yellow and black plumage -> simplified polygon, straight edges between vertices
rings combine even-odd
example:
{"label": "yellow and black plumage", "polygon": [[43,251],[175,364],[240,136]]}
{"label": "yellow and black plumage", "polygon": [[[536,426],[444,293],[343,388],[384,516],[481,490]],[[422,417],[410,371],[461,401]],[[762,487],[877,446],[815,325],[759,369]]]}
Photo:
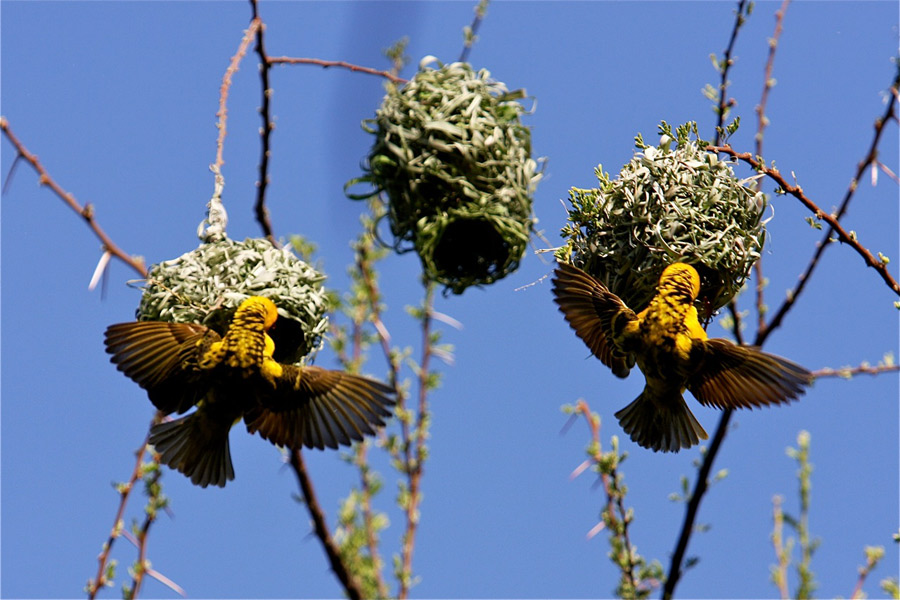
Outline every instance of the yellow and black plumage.
{"label": "yellow and black plumage", "polygon": [[224,337],[203,325],[150,321],[115,324],[106,329],[105,346],[118,368],[147,391],[151,401],[163,414],[184,413],[196,405],[196,410],[187,416],[153,425],[149,439],[159,453],[162,462],[190,477],[194,484],[223,486],[234,477],[228,442],[229,429],[243,418],[249,433],[257,433],[277,445],[292,448],[335,448],[360,440],[383,424],[394,404],[393,389],[373,379],[313,366],[302,367],[278,363],[272,357],[276,346],[267,332],[276,324],[277,308],[270,299],[255,295],[241,302]]}
{"label": "yellow and black plumage", "polygon": [[750,346],[736,345],[726,339],[710,339],[700,324],[694,304],[700,289],[700,279],[694,267],[684,263],[672,263],[662,272],[656,294],[644,310],[637,314],[592,276],[570,264],[560,263],[553,279],[554,299],[570,325],[596,356],[619,377],[625,378],[636,363],[645,376],[647,384],[639,397],[615,415],[626,433],[639,445],[657,451],[675,451],[692,446],[709,437],[684,402],[683,394],[686,388],[703,404],[721,408],[747,408],[787,402],[798,397],[812,381],[811,372],[792,362]]}

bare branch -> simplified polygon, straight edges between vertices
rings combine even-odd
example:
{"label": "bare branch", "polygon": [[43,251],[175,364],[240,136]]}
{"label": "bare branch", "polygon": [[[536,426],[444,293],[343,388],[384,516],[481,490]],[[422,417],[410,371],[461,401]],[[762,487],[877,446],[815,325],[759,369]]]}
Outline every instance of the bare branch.
{"label": "bare branch", "polygon": [[733,410],[727,408],[723,413],[709,447],[697,475],[696,481],[689,501],[675,551],[672,556],[667,578],[663,591],[663,599],[671,599],[682,573],[681,566],[694,525],[701,501],[707,490],[709,483],[708,479],[714,460],[717,455],[728,429]]}
{"label": "bare branch", "polygon": [[341,582],[348,597],[352,600],[359,600],[363,597],[358,581],[349,571],[342,559],[339,549],[331,536],[324,514],[318,502],[312,482],[309,476],[300,450],[294,450],[289,453],[290,457],[290,463],[296,474],[309,512],[312,518],[316,535],[322,543],[332,570]]}
{"label": "bare branch", "polygon": [[[877,160],[878,147],[885,125],[892,120],[897,120],[895,109],[898,97],[898,87],[900,87],[900,61],[890,89],[891,94],[883,116],[876,120],[874,126],[875,131],[872,142],[864,158],[857,166],[856,172],[833,219],[835,225],[845,213],[863,175],[868,166]],[[797,285],[788,295],[767,326],[759,330],[757,334],[757,345],[761,345],[771,331],[777,328],[793,305],[805,286],[816,267],[835,230],[832,226],[824,235],[806,269],[800,277]],[[888,273],[885,264],[879,263],[882,276],[895,292],[900,293],[897,284]],[[870,253],[866,259],[868,265],[874,260]]]}
{"label": "bare branch", "polygon": [[265,204],[265,193],[269,182],[268,167],[270,153],[270,136],[275,127],[270,114],[270,102],[272,91],[269,81],[270,64],[265,50],[264,39],[265,26],[258,14],[258,0],[250,0],[252,8],[252,21],[258,24],[256,28],[256,51],[260,59],[260,67],[259,71],[262,90],[262,103],[260,109],[262,124],[260,131],[262,149],[259,168],[259,177],[257,183],[257,197],[254,210],[264,235],[273,245],[277,245],[268,211]]}
{"label": "bare branch", "polygon": [[861,374],[876,375],[884,373],[900,371],[900,365],[892,364],[883,364],[874,366],[864,363],[855,367],[843,367],[838,369],[824,368],[814,371],[812,375],[816,378],[834,377],[849,378],[857,374]]}
{"label": "bare branch", "polygon": [[[779,40],[783,31],[783,24],[784,16],[791,0],[783,0],[782,5],[775,14],[775,29],[773,35],[769,40],[769,50],[765,70],[763,87],[760,102],[755,108],[758,120],[757,132],[755,136],[755,152],[758,157],[763,155],[763,143],[764,131],[770,121],[765,113],[769,95],[775,84],[775,80],[773,76],[774,68],[774,61]],[[757,320],[757,331],[764,329],[766,325],[765,319],[764,280],[762,265],[762,256],[754,265]]]}
{"label": "bare branch", "polygon": [[769,50],[765,70],[763,89],[760,102],[755,108],[758,120],[758,126],[755,138],[756,146],[756,156],[763,156],[762,146],[764,131],[769,122],[765,114],[769,93],[776,83],[773,78],[774,62],[776,52],[779,40],[783,30],[783,19],[791,0],[783,0],[781,7],[776,11],[775,16],[776,23],[773,35],[769,40]]}
{"label": "bare branch", "polygon": [[401,554],[402,564],[402,574],[398,596],[401,600],[408,597],[411,583],[409,576],[412,572],[412,561],[419,518],[419,505],[422,499],[421,486],[426,449],[428,410],[427,396],[429,389],[429,367],[432,354],[431,329],[434,289],[434,282],[426,282],[422,321],[422,354],[418,371],[418,403],[416,419],[411,438],[404,438],[404,451],[409,490],[409,499],[406,508],[406,527]]}
{"label": "bare branch", "polygon": [[126,483],[118,485],[117,490],[120,495],[120,502],[114,519],[114,523],[109,536],[103,546],[103,550],[98,557],[99,566],[96,577],[88,582],[87,591],[89,600],[94,600],[99,590],[108,584],[107,575],[107,566],[111,550],[115,542],[122,533],[124,526],[123,516],[128,500],[136,482],[141,478],[143,458],[148,446],[147,438],[136,452],[136,464],[129,479]]}
{"label": "bare branch", "polygon": [[787,573],[790,562],[790,556],[789,552],[785,547],[783,534],[784,526],[784,513],[782,507],[783,498],[777,495],[773,497],[773,531],[772,538],[777,564],[773,569],[773,580],[779,591],[781,600],[787,600],[790,598],[787,580]]}
{"label": "bare branch", "polygon": [[487,7],[490,0],[479,0],[474,12],[475,16],[471,25],[467,27],[464,31],[465,38],[464,47],[459,58],[459,62],[466,62],[473,46],[477,38],[477,33],[483,20],[486,15]]}
{"label": "bare branch", "polygon": [[[620,569],[631,590],[636,590],[638,584],[635,573],[637,566],[634,561],[635,551],[630,541],[628,512],[624,505],[623,494],[616,490],[616,480],[619,476],[616,468],[614,467],[607,472],[601,468],[600,473],[601,480],[607,499],[605,515],[609,522],[606,526],[611,531],[611,535],[617,535],[621,540],[624,550],[624,562]],[[599,419],[594,418],[588,405],[584,400],[580,399],[576,402],[574,416],[581,414],[587,423],[591,433],[592,462],[598,466],[602,464],[604,459],[600,437],[600,428]],[[572,477],[578,476],[588,465],[587,461],[573,473]]]}
{"label": "bare branch", "polygon": [[224,142],[227,131],[226,125],[227,119],[227,99],[233,76],[238,69],[241,61],[245,55],[249,46],[261,25],[261,21],[253,19],[245,33],[243,38],[224,75],[220,89],[219,102],[219,107],[216,115],[218,119],[217,126],[218,132],[216,157],[214,165],[220,169],[224,162],[223,154],[224,150]]}
{"label": "bare branch", "polygon": [[732,99],[727,99],[727,89],[729,84],[728,75],[730,68],[734,63],[732,56],[738,33],[745,22],[745,13],[747,4],[747,0],[739,0],[737,8],[735,12],[735,20],[728,45],[724,52],[722,60],[719,67],[721,77],[718,91],[719,95],[718,104],[716,108],[717,115],[716,138],[718,144],[722,142],[721,134],[724,124],[725,117],[730,109],[736,102]]}
{"label": "bare branch", "polygon": [[[837,220],[841,215],[840,211],[835,215],[828,214],[823,211],[809,198],[805,194],[801,186],[790,184],[776,168],[767,166],[748,153],[737,152],[729,145],[707,147],[707,151],[724,153],[745,162],[757,171],[766,175],[777,183],[784,192],[795,197],[815,215],[816,219],[824,220],[831,228],[826,236],[826,240],[830,240],[832,234],[837,234],[838,240],[851,246],[864,260],[868,266],[876,270],[882,278],[895,293],[900,295],[900,287],[888,271],[885,262],[874,257],[871,252],[860,244],[857,239],[843,228]],[[829,242],[825,241],[819,248],[823,247]],[[855,181],[851,187],[855,189]]]}
{"label": "bare branch", "polygon": [[126,254],[114,243],[96,221],[93,204],[80,205],[70,193],[65,191],[49,174],[36,155],[31,153],[13,133],[6,118],[0,116],[0,128],[16,149],[18,156],[27,161],[39,175],[39,185],[48,187],[75,212],[81,216],[101,242],[103,251],[108,252],[135,270],[142,278],[146,278],[148,273],[143,261]]}
{"label": "bare branch", "polygon": [[[687,505],[685,516],[667,574],[662,596],[665,599],[671,599],[682,574],[682,565],[689,540],[694,530],[694,524],[701,500],[708,486],[708,479],[715,457],[727,431],[732,411],[726,409],[721,417],[711,444],[698,473],[693,492]],[[730,107],[734,104],[734,100],[727,100],[728,73],[733,63],[732,54],[738,34],[745,21],[746,0],[739,0],[735,13],[735,18],[728,45],[719,66],[721,77],[718,93],[716,136],[717,144],[721,144],[725,117]],[[737,340],[741,342],[740,318],[734,301],[728,304],[734,320],[734,333]]]}
{"label": "bare branch", "polygon": [[316,65],[325,68],[336,67],[348,69],[352,71],[365,73],[382,77],[387,79],[395,83],[404,84],[409,80],[400,77],[389,71],[381,70],[357,65],[343,61],[337,61],[309,58],[289,57],[285,56],[275,57],[270,56],[265,59],[269,65],[284,64],[303,64]]}

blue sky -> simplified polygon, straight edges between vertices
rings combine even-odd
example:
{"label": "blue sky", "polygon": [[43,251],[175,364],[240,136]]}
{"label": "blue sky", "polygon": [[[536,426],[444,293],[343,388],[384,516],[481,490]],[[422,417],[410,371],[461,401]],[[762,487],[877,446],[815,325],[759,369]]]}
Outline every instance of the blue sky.
{"label": "blue sky", "polygon": [[[571,482],[567,476],[583,461],[588,434],[582,422],[560,435],[566,420],[559,407],[583,397],[604,419],[603,440],[621,432],[611,415],[640,393],[640,374],[620,382],[585,350],[552,304],[548,281],[518,290],[550,273],[551,266],[529,251],[516,273],[488,288],[437,300],[436,309],[464,323],[463,330],[445,329],[445,340],[457,346],[455,366],[439,365],[445,384],[432,396],[433,424],[414,570],[421,578],[416,597],[608,597],[617,580],[604,534],[585,539],[598,518],[604,497],[587,473]],[[212,192],[218,85],[250,19],[246,3],[7,2],[2,3],[2,115],[61,185],[96,210],[97,220],[122,248],[155,264],[197,247],[196,229]],[[110,365],[101,345],[105,326],[132,318],[140,293],[125,284],[136,276],[121,263],[112,263],[106,296],[86,288],[100,255],[98,239],[22,164],[2,202],[2,596],[6,597],[79,597],[112,523],[118,500],[110,482],[127,479],[153,411],[143,392]],[[513,88],[524,87],[538,102],[530,124],[535,154],[549,159],[533,205],[546,239],[556,246],[569,187],[593,187],[596,164],[614,173],[632,156],[635,133],[654,141],[657,123],[693,120],[711,137],[715,118],[700,89],[718,79],[708,57],[725,49],[733,20],[732,2],[497,2],[491,6],[470,60]],[[693,538],[688,554],[701,558],[678,587],[683,597],[772,597],[778,593],[769,580],[772,495],[783,494],[787,511],[797,513],[796,465],[784,453],[804,428],[812,435],[812,533],[823,540],[813,559],[821,596],[851,595],[865,545],[885,545],[888,554],[865,588],[872,597],[881,594],[876,581],[897,573],[898,481],[898,377],[894,374],[819,381],[798,404],[737,414],[715,467],[731,471],[705,498],[698,520],[712,529]],[[897,5],[890,2],[799,2],[790,6],[776,60],[764,154],[826,211],[838,204],[868,146],[894,71],[898,34]],[[152,528],[148,551],[152,566],[186,589],[190,597],[339,597],[341,593],[302,508],[292,500],[297,481],[271,445],[236,428],[230,439],[237,477],[223,490],[198,488],[171,470],[162,479],[173,509]],[[300,233],[316,241],[330,287],[345,291],[360,206],[343,197],[342,184],[356,175],[372,140],[358,124],[373,114],[384,93],[380,78],[342,70],[287,65],[272,70],[274,131],[268,203],[277,237]],[[455,61],[474,2],[263,2],[269,54],[314,57],[386,68],[381,50],[408,34],[409,76],[423,55]],[[877,361],[898,350],[896,297],[850,248],[835,245],[767,349],[815,369]],[[630,537],[642,555],[668,565],[685,507],[667,500],[700,453],[654,454],[623,440],[628,503],[636,511]],[[224,172],[231,238],[261,235],[251,213],[259,154],[259,86],[254,54],[245,59],[231,89]],[[774,197],[765,260],[769,305],[775,307],[805,267],[821,234],[803,222],[808,213],[791,197]],[[752,151],[766,54],[778,3],[760,2],[739,37],[730,91],[743,124],[733,141],[737,150]],[[863,180],[845,221],[865,246],[899,262],[897,185],[882,174],[876,187]],[[396,345],[418,347],[420,335],[402,308],[421,301],[418,260],[410,254],[386,259],[382,274],[388,325]],[[336,508],[357,477],[334,453],[306,453],[319,495],[333,525]],[[393,523],[384,536],[386,556],[397,549],[402,521],[393,504],[394,474],[381,462],[386,484],[379,501]],[[888,125],[879,158],[898,173],[896,123]],[[112,554],[121,564],[117,587],[136,552],[121,539]],[[706,430],[713,432],[720,414],[688,400]],[[172,597],[170,589],[148,579],[145,597]],[[0,143],[4,177],[15,156],[7,140]],[[365,369],[380,378],[387,368],[376,354]],[[142,498],[135,496],[125,519],[141,517]],[[326,349],[316,364],[336,365]]]}

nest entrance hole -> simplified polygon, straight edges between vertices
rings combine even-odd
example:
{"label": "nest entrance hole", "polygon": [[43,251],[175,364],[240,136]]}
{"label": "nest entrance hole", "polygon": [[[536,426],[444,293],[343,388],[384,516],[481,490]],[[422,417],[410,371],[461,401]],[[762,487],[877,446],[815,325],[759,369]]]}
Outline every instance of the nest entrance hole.
{"label": "nest entrance hole", "polygon": [[510,257],[510,246],[490,221],[483,219],[459,219],[447,224],[435,247],[433,258],[435,266],[440,274],[449,279],[462,279],[489,280],[502,272]]}

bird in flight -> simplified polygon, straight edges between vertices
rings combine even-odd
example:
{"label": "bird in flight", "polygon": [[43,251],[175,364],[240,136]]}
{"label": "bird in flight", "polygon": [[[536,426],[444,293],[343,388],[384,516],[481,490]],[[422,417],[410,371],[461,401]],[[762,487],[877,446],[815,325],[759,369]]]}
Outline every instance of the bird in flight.
{"label": "bird in flight", "polygon": [[789,402],[804,393],[813,378],[808,370],[786,359],[720,338],[710,339],[700,324],[694,304],[700,289],[700,278],[695,268],[679,261],[667,266],[661,275],[656,294],[645,309],[637,314],[604,285],[589,274],[570,264],[559,263],[552,281],[554,298],[566,320],[595,356],[618,377],[625,378],[636,363],[646,379],[644,390],[633,402],[615,414],[624,430],[636,444],[656,451],[677,452],[709,437],[687,406],[682,393],[688,389],[701,404],[723,409],[748,408]]}
{"label": "bird in flight", "polygon": [[253,296],[240,303],[224,336],[200,324],[142,321],[110,325],[105,332],[106,349],[117,368],[147,391],[152,404],[165,415],[197,409],[183,417],[154,424],[148,440],[156,448],[162,462],[188,476],[195,485],[222,487],[235,476],[229,449],[229,432],[242,418],[249,433],[256,433],[273,444],[295,450],[305,447],[321,449],[349,445],[383,425],[395,403],[394,389],[373,379],[321,367],[281,364],[272,358],[276,346],[268,333],[278,318],[276,305],[267,297]]}

